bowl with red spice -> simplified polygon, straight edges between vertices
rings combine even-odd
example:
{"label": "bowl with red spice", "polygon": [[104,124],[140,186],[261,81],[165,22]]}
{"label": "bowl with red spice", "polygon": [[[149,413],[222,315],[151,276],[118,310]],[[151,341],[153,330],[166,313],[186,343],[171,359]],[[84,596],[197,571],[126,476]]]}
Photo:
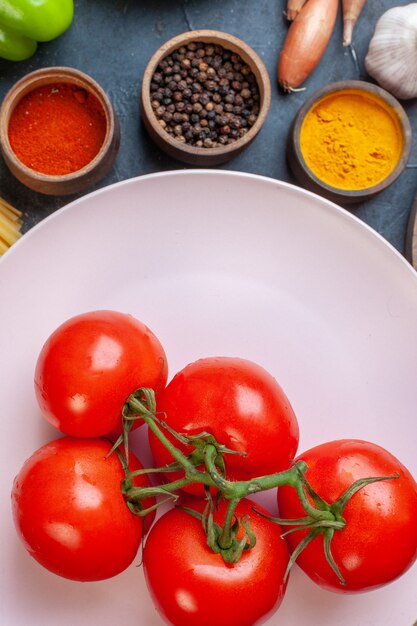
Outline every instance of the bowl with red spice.
{"label": "bowl with red spice", "polygon": [[151,58],[145,70],[141,90],[141,115],[144,125],[153,141],[170,156],[191,165],[211,166],[223,163],[235,157],[249,146],[259,133],[269,112],[271,97],[271,87],[268,73],[262,60],[253,49],[240,39],[230,34],[212,30],[194,30],[175,36],[159,48]]}
{"label": "bowl with red spice", "polygon": [[118,152],[120,140],[119,126],[112,104],[101,86],[88,75],[74,68],[64,67],[50,67],[34,71],[18,81],[5,96],[0,111],[0,146],[5,163],[16,178],[32,190],[49,195],[67,195],[83,191],[97,182],[109,173]]}

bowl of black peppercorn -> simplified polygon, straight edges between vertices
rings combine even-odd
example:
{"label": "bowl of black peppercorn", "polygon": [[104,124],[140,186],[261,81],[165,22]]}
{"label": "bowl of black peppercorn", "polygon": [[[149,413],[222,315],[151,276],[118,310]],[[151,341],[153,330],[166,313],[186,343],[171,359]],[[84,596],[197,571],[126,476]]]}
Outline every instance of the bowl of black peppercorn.
{"label": "bowl of black peppercorn", "polygon": [[271,87],[269,77],[263,62],[254,50],[240,39],[227,33],[211,30],[196,30],[181,34],[169,40],[153,54],[144,73],[141,91],[141,115],[145,128],[158,147],[174,158],[191,165],[210,166],[227,162],[247,148],[259,133],[268,114],[271,100]]}

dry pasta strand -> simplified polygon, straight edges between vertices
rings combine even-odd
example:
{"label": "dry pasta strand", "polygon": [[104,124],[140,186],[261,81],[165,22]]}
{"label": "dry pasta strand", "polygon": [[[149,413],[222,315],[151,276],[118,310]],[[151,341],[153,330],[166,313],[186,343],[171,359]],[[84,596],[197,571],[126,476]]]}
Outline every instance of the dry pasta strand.
{"label": "dry pasta strand", "polygon": [[22,213],[3,199],[0,197],[0,256],[4,254],[8,249],[12,245],[22,236],[20,230],[22,223]]}
{"label": "dry pasta strand", "polygon": [[2,255],[8,250],[9,246],[8,244],[4,243],[2,239],[0,239],[0,256]]}
{"label": "dry pasta strand", "polygon": [[0,211],[8,215],[12,218],[19,219],[22,217],[22,212],[17,209],[11,205],[5,200],[2,198],[0,198]]}

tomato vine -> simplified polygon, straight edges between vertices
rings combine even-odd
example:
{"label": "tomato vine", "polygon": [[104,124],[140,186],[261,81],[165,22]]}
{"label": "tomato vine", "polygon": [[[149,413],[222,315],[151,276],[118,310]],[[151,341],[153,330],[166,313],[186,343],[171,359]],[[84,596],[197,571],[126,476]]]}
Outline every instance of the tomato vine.
{"label": "tomato vine", "polygon": [[[126,462],[124,466],[126,476],[122,486],[122,492],[130,509],[141,517],[156,509],[157,504],[148,509],[141,506],[143,500],[160,496],[166,496],[159,504],[178,499],[177,491],[197,482],[204,486],[208,503],[202,514],[187,508],[188,512],[201,520],[209,548],[221,555],[226,563],[233,564],[238,562],[243,552],[254,547],[256,538],[251,529],[249,516],[238,519],[235,514],[235,509],[241,500],[256,493],[285,486],[293,487],[306,516],[295,519],[267,516],[254,506],[253,511],[282,526],[293,526],[281,536],[301,529],[309,532],[293,552],[289,561],[285,577],[300,554],[319,534],[323,535],[323,543],[326,560],[343,586],[345,581],[332,554],[331,545],[335,532],[343,530],[347,525],[342,512],[354,494],[367,485],[375,482],[398,479],[399,474],[363,478],[356,481],[334,502],[328,503],[312,488],[305,476],[308,466],[303,460],[295,462],[286,470],[245,480],[227,480],[224,455],[236,453],[222,445],[208,431],[191,436],[186,436],[174,431],[158,415],[154,391],[149,388],[140,388],[128,397],[122,411],[123,433],[115,443],[112,450],[124,444],[126,459],[128,458],[128,436],[134,422],[141,419],[171,454],[174,460],[171,464],[161,467],[143,469],[131,472]],[[174,472],[183,471],[183,476],[177,480],[156,486],[134,487],[131,481],[134,477],[145,473]],[[226,514],[222,528],[213,521],[214,504],[211,489],[227,502]],[[191,452],[187,456],[167,437],[166,432],[182,443],[192,447]],[[236,539],[241,526],[244,531],[243,539]]]}

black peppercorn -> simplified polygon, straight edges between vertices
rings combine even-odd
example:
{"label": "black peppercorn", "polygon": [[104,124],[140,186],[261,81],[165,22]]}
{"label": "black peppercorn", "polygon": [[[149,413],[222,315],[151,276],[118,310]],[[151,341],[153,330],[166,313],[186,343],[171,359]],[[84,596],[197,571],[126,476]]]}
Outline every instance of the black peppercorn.
{"label": "black peppercorn", "polygon": [[179,123],[183,121],[183,117],[181,113],[179,112],[175,112],[173,115],[173,121],[177,123]]}
{"label": "black peppercorn", "polygon": [[204,85],[207,90],[211,92],[212,92],[216,89],[217,85],[216,81],[212,80],[207,80]]}

